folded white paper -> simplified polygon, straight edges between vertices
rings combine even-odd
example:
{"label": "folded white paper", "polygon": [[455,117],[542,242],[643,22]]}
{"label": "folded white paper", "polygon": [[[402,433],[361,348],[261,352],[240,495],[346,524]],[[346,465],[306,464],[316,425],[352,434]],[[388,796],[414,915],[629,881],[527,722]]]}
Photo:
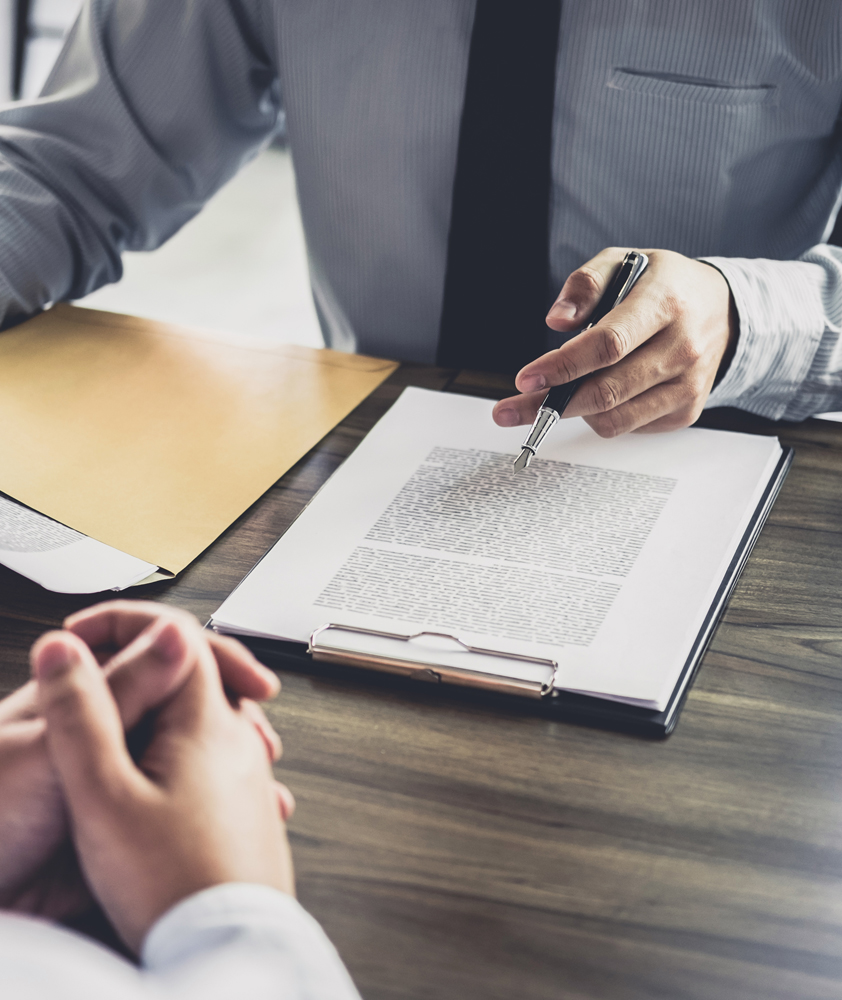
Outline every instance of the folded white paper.
{"label": "folded white paper", "polygon": [[49,590],[64,593],[96,593],[108,590],[121,590],[143,580],[156,572],[157,567],[80,533],[0,494],[0,563]]}

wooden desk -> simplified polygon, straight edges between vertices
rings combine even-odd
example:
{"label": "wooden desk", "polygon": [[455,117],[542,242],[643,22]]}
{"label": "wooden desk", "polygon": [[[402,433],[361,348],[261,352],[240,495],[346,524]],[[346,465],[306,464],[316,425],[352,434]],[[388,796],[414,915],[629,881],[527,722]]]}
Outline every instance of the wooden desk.
{"label": "wooden desk", "polygon": [[[812,422],[776,430],[797,450],[795,464],[700,672],[674,736],[663,743],[568,725],[421,686],[398,690],[384,678],[284,672],[284,691],[269,712],[285,740],[285,757],[278,771],[300,803],[291,830],[301,900],[328,929],[367,1000],[408,997],[441,1000],[569,998],[703,998],[707,1000],[840,997],[842,987],[842,426]],[[175,583],[148,588],[145,595],[208,616],[285,527],[407,383],[498,396],[508,392],[500,380],[406,365],[287,475]],[[25,680],[27,647],[40,632],[88,601],[51,595],[5,570],[0,575],[3,693]],[[771,434],[771,425],[731,413],[707,421]]]}

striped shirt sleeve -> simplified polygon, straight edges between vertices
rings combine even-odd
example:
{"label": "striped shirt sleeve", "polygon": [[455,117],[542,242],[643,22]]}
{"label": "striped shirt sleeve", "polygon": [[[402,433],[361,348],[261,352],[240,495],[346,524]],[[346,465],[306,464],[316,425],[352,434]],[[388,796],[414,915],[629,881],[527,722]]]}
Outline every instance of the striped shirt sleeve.
{"label": "striped shirt sleeve", "polygon": [[842,249],[823,244],[810,249],[795,261],[714,257],[701,258],[719,269],[729,283],[739,316],[740,332],[736,353],[725,377],[709,396],[707,407],[734,406],[770,419],[798,421],[816,413],[842,408]]}

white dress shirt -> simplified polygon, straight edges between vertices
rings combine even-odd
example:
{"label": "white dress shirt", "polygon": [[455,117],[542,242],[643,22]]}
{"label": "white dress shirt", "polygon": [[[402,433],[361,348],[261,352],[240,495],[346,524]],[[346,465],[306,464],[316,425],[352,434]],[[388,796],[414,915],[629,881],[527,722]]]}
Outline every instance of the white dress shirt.
{"label": "white dress shirt", "polygon": [[337,953],[317,923],[288,895],[259,885],[227,884],[208,889],[184,900],[159,919],[145,939],[139,968],[92,940],[41,920],[0,913],[0,996],[8,1000],[196,1000],[361,1000]]}
{"label": "white dress shirt", "polygon": [[[0,111],[0,321],[10,324],[56,300],[80,297],[121,274],[120,252],[157,247],[186,221],[271,137],[281,106],[285,109],[318,311],[330,346],[423,362],[434,360],[440,319],[452,186],[475,0],[219,0],[177,3],[172,0],[89,0],[40,99]],[[787,420],[842,407],[842,252],[824,244],[839,208],[842,185],[842,5],[818,0],[563,0],[559,43],[553,142],[550,261],[554,286],[605,245],[669,249],[714,261],[731,285],[741,321],[736,357],[709,401]]]}

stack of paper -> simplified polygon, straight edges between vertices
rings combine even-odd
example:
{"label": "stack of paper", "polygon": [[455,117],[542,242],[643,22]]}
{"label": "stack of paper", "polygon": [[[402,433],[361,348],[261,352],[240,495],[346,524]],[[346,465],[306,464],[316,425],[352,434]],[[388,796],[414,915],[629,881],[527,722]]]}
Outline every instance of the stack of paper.
{"label": "stack of paper", "polygon": [[[513,472],[525,429],[495,427],[487,400],[408,389],[274,547],[212,617],[215,628],[232,633],[304,641],[326,623],[346,627],[342,642],[354,642],[354,653],[382,663],[386,639],[373,633],[445,633],[477,648],[556,661],[555,687],[661,711],[669,700],[736,555],[745,551],[745,532],[784,461],[777,439],[693,428],[667,434],[635,434],[603,441],[579,419],[560,421],[527,471]],[[417,654],[418,662],[525,677],[536,668],[493,661],[437,642]]]}

